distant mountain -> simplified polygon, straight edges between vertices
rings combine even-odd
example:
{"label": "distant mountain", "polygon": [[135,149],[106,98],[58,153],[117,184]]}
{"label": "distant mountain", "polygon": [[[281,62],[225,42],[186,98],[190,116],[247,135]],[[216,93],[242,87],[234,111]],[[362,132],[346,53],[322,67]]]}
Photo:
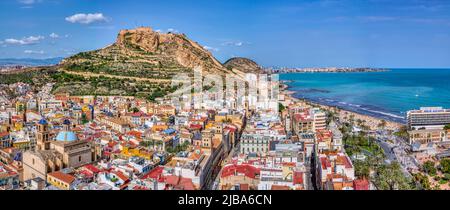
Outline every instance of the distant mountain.
{"label": "distant mountain", "polygon": [[55,57],[57,58],[40,59],[26,58],[10,58],[0,59],[0,66],[13,65],[33,66],[46,66],[58,64],[64,58],[60,57]]}
{"label": "distant mountain", "polygon": [[189,39],[184,34],[164,33],[159,33],[147,27],[142,27],[130,30],[121,30],[118,35],[116,42],[111,45],[101,49],[88,52],[83,52],[67,58],[60,63],[60,67],[67,71],[134,77],[162,79],[170,79],[174,74],[183,72],[193,74],[193,68],[197,66],[203,67],[203,72],[224,75],[231,72],[226,69],[212,54],[197,43]]}
{"label": "distant mountain", "polygon": [[247,58],[237,57],[233,58],[232,58],[225,62],[224,65],[227,69],[231,70],[236,69],[234,70],[238,70],[244,73],[262,73],[262,68],[254,61]]}

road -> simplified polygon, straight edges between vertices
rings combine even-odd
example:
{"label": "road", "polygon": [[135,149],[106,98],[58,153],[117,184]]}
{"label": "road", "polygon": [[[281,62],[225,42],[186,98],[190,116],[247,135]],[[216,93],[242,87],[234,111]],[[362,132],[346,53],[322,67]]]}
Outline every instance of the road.
{"label": "road", "polygon": [[139,81],[145,81],[153,83],[169,83],[173,81],[177,81],[178,80],[168,79],[159,79],[140,77],[122,76],[118,75],[106,74],[101,74],[89,72],[80,72],[70,71],[62,69],[59,70],[65,73],[86,77],[88,78],[93,77],[103,77],[121,79],[127,79]]}
{"label": "road", "polygon": [[[406,176],[412,178],[410,171],[418,170],[419,166],[416,160],[412,156],[408,154],[407,149],[408,151],[408,146],[404,140],[396,136],[392,135],[382,134],[376,136],[377,142],[384,151],[386,156],[386,160],[390,162],[396,161],[400,164],[405,175]],[[388,139],[393,140],[394,143],[387,142]]]}

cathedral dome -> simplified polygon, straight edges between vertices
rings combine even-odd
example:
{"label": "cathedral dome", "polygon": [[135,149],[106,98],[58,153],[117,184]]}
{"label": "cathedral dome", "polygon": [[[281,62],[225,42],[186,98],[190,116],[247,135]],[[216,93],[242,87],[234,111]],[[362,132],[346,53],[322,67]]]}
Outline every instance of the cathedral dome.
{"label": "cathedral dome", "polygon": [[43,125],[47,125],[48,123],[45,118],[43,118],[37,123]]}
{"label": "cathedral dome", "polygon": [[69,141],[69,142],[78,140],[78,139],[75,133],[74,132],[66,131],[62,131],[60,132],[59,132],[56,138],[56,141]]}
{"label": "cathedral dome", "polygon": [[64,118],[63,124],[66,125],[70,125],[71,124],[70,120],[66,118],[65,120]]}

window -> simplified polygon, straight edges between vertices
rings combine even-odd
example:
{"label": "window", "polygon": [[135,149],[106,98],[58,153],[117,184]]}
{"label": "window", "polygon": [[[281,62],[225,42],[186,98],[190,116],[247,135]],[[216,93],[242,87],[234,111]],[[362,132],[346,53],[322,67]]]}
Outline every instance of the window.
{"label": "window", "polygon": [[35,159],[33,157],[32,162],[33,166],[35,163]]}
{"label": "window", "polygon": [[79,157],[79,161],[80,163],[82,159],[80,155]]}

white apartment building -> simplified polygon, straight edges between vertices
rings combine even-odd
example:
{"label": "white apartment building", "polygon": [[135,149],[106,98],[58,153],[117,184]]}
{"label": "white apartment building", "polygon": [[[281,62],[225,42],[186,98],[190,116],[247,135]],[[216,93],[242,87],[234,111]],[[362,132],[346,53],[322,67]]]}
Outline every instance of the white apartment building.
{"label": "white apartment building", "polygon": [[441,107],[423,107],[418,110],[412,110],[407,112],[408,127],[413,130],[424,128],[427,129],[434,129],[438,128],[442,129],[445,125],[450,124],[450,109],[445,109]]}
{"label": "white apartment building", "polygon": [[327,118],[325,112],[322,111],[318,108],[313,108],[310,110],[310,114],[313,120],[313,131],[318,130],[325,129],[326,127],[326,120]]}
{"label": "white apartment building", "polygon": [[244,133],[241,138],[240,145],[240,153],[245,154],[255,153],[258,154],[263,155],[268,153],[270,149],[270,143],[273,139],[271,137],[261,133],[260,134],[252,133]]}
{"label": "white apartment building", "polygon": [[449,140],[448,136],[443,128],[450,123],[450,109],[445,109],[441,107],[423,107],[418,110],[412,110],[407,112],[407,116],[409,132],[409,143],[412,145],[417,143],[420,144],[437,143]]}

